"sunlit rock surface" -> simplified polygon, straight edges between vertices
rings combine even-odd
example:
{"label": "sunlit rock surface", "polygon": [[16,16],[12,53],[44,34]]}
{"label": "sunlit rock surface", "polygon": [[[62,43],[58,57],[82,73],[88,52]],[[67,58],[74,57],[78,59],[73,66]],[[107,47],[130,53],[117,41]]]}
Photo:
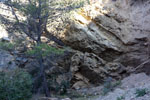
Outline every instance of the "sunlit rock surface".
{"label": "sunlit rock surface", "polygon": [[144,1],[140,1],[128,0],[128,2],[120,0],[112,1],[114,0],[100,0],[100,1],[94,4],[87,6],[86,6],[75,13],[74,15],[72,24],[68,27],[64,35],[63,39],[66,44],[79,51],[93,53],[97,55],[103,59],[109,62],[117,61],[122,63],[124,65],[130,67],[135,67],[144,61],[148,58],[148,49],[147,51],[148,45],[148,36],[150,33],[150,28],[149,30],[150,22],[150,14],[149,16],[150,5],[148,0]]}
{"label": "sunlit rock surface", "polygon": [[8,37],[8,33],[7,32],[3,27],[3,26],[0,25],[0,39],[6,37]]}
{"label": "sunlit rock surface", "polygon": [[[99,0],[94,4],[90,4],[79,10],[75,12],[72,18],[72,22],[66,29],[61,38],[66,44],[76,50],[77,50],[83,53],[77,53],[72,57],[72,61],[71,66],[76,82],[75,86],[77,87],[84,84],[87,85],[90,83],[100,83],[98,81],[102,80],[103,82],[109,75],[113,78],[118,78],[118,79],[130,74],[131,70],[133,69],[148,59],[149,49],[148,50],[150,29],[149,30],[150,22],[150,13],[149,15],[150,7],[150,1],[148,0],[143,1],[141,0],[103,0]],[[147,74],[150,74],[149,64],[146,64],[141,68],[147,71]],[[105,64],[101,66],[99,63],[103,60]],[[98,80],[91,76],[94,75]],[[96,56],[96,61],[95,59]]]}

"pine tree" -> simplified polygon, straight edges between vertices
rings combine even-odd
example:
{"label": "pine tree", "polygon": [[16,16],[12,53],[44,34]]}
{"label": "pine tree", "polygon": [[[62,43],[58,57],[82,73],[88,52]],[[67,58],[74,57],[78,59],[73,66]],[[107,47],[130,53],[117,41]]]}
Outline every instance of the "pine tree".
{"label": "pine tree", "polygon": [[[23,1],[17,0],[9,0],[5,3],[11,8],[13,15],[14,15],[16,20],[16,24],[18,25],[22,32],[26,34],[29,38],[36,42],[35,49],[41,47],[41,37],[43,33],[47,31],[46,28],[47,23],[49,15],[49,3],[51,3],[47,0],[27,0]],[[42,48],[40,51],[38,49],[38,56],[36,57],[39,63],[40,67],[40,72],[37,77],[37,80],[41,80],[42,83],[41,84],[45,93],[46,96],[49,97],[50,97],[50,92],[48,87],[46,78],[44,65],[43,62],[43,52],[41,52]],[[26,20],[20,20],[16,13],[16,8],[19,12],[20,10],[26,18]],[[58,39],[55,36],[51,35],[52,36],[51,39],[59,44],[63,45],[63,43]],[[36,85],[36,84],[37,83],[33,84]],[[35,52],[36,53],[37,55],[37,52]]]}

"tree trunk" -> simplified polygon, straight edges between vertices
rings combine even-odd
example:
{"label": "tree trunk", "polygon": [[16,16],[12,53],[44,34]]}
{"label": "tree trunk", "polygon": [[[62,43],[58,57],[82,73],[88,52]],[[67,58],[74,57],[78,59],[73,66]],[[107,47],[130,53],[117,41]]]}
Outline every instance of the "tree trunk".
{"label": "tree trunk", "polygon": [[41,53],[40,52],[40,57],[38,59],[40,66],[40,72],[42,80],[41,78],[42,82],[43,80],[42,85],[43,89],[45,93],[46,97],[50,97],[50,91],[49,91],[46,79],[45,70],[43,63],[43,58]]}

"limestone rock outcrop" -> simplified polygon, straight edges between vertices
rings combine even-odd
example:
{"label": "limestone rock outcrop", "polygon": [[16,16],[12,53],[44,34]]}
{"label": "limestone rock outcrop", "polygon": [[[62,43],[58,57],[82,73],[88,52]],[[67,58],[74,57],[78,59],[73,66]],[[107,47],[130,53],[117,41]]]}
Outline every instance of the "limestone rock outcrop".
{"label": "limestone rock outcrop", "polygon": [[143,1],[143,2],[139,0],[137,1],[132,0],[128,0],[128,3],[124,1],[120,0],[100,0],[94,4],[86,6],[75,13],[73,17],[72,23],[66,30],[63,37],[62,38],[65,43],[73,48],[82,52],[86,52],[95,54],[107,62],[119,62],[123,65],[127,67],[136,67],[147,59],[148,59],[148,51],[150,28],[149,30],[150,22],[150,17],[149,12],[150,8],[150,4],[148,0]]}
{"label": "limestone rock outcrop", "polygon": [[[78,88],[77,84],[80,86],[84,84],[87,85],[90,83],[100,83],[105,80],[105,78],[110,76],[114,78],[119,79],[125,76],[130,73],[131,69],[133,69],[148,59],[150,50],[149,48],[150,32],[149,25],[150,27],[150,13],[149,15],[150,7],[150,0],[141,1],[143,0],[128,0],[128,2],[125,0],[100,0],[94,4],[88,5],[74,13],[72,18],[72,22],[66,29],[61,38],[67,45],[80,52],[75,53],[71,60],[71,70],[74,74],[74,78],[76,81],[74,86]],[[145,64],[145,68],[141,69],[149,70],[148,64]]]}

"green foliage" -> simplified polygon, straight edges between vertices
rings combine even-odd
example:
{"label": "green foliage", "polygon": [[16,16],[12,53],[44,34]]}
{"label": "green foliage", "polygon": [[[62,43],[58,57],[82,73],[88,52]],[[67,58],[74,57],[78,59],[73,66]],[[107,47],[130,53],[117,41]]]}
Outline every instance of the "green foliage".
{"label": "green foliage", "polygon": [[15,44],[7,42],[0,42],[0,49],[3,49],[9,51],[9,50],[13,50],[15,48]]}
{"label": "green foliage", "polygon": [[47,56],[51,54],[59,54],[57,55],[62,54],[64,53],[64,49],[58,49],[43,43],[39,45],[34,47],[33,49],[27,51],[28,56],[29,55],[32,55],[39,56],[39,54],[42,54],[43,57]]}
{"label": "green foliage", "polygon": [[36,18],[37,16],[37,14],[39,14],[38,10],[40,9],[42,13],[41,14],[46,12],[44,11],[48,12],[48,5],[49,7],[48,3],[49,5],[48,0],[41,0],[40,4],[41,2],[41,6],[39,6],[39,0],[31,0],[30,4],[29,2],[24,3],[26,2],[19,0],[13,0],[11,3],[13,6],[14,7],[18,10],[22,12],[20,13],[24,13],[25,16],[28,16]]}
{"label": "green foliage", "polygon": [[102,91],[102,95],[106,95],[108,92],[112,91],[113,87],[112,88],[112,83],[110,82],[105,82],[104,85],[104,87]]}
{"label": "green foliage", "polygon": [[47,13],[48,13],[49,9],[48,10],[49,6],[48,8],[49,4],[48,6],[48,0],[41,0],[41,6],[39,6],[39,0],[31,0],[31,3],[27,3],[24,7],[23,6],[21,10],[23,11],[25,15],[31,15],[29,16],[35,18],[38,16],[36,15],[40,13],[38,11],[40,8],[41,12],[40,14],[43,14],[40,16],[44,15],[43,16]]}
{"label": "green foliage", "polygon": [[113,87],[116,87],[121,85],[121,81],[119,80],[120,81],[116,81],[113,85]]}
{"label": "green foliage", "polygon": [[56,83],[58,82],[54,80],[49,80],[48,85],[49,83],[49,88],[51,88],[51,90],[52,90],[58,94],[61,95],[63,95],[67,93],[67,89],[71,88],[70,87],[70,81],[66,80],[64,80],[60,83]]}
{"label": "green foliage", "polygon": [[136,93],[135,91],[136,97],[141,97],[147,94],[148,92],[148,90],[144,88],[145,89],[136,89]]}
{"label": "green foliage", "polygon": [[28,4],[26,7],[21,9],[26,15],[36,14],[37,10],[37,9],[36,5],[32,4]]}
{"label": "green foliage", "polygon": [[48,76],[48,85],[50,89],[54,92],[56,93],[54,94],[65,95],[66,94],[71,85],[70,83],[70,79],[67,78],[67,79],[63,77],[60,78],[62,79],[58,78],[61,76],[70,77],[72,76],[69,74],[68,75],[70,76],[66,76],[66,73],[61,73],[63,72],[60,73],[56,72],[58,73],[53,73]]}
{"label": "green foliage", "polygon": [[121,97],[117,97],[117,100],[124,100],[126,98],[123,96],[119,96]]}
{"label": "green foliage", "polygon": [[[15,13],[16,17],[16,24],[18,24],[23,32],[30,35],[28,35],[30,38],[31,33],[32,35],[34,34],[33,38],[35,39],[36,35],[37,36],[42,34],[38,31],[42,30],[42,32],[45,28],[45,24],[47,23],[47,20],[49,16],[49,3],[48,1],[50,0],[28,0],[30,1],[13,0],[12,2],[8,1],[9,6],[10,5],[18,11],[20,12],[21,16],[23,16],[27,18],[25,19],[19,19],[19,18]],[[26,31],[25,28],[28,28],[30,32]]]}
{"label": "green foliage", "polygon": [[104,82],[104,86],[102,90],[102,95],[105,95],[109,92],[113,91],[114,89],[115,88],[120,85],[121,85],[121,81],[116,81],[118,82],[113,83],[111,79],[109,79]]}
{"label": "green foliage", "polygon": [[64,80],[61,82],[60,89],[60,94],[65,94],[67,91],[68,88],[69,90],[70,86],[70,81],[68,80]]}
{"label": "green foliage", "polygon": [[30,75],[26,72],[23,71],[19,69],[16,69],[18,70],[7,72],[0,72],[0,100],[29,100],[30,96],[31,98],[32,92],[31,94],[32,85],[32,81]]}

